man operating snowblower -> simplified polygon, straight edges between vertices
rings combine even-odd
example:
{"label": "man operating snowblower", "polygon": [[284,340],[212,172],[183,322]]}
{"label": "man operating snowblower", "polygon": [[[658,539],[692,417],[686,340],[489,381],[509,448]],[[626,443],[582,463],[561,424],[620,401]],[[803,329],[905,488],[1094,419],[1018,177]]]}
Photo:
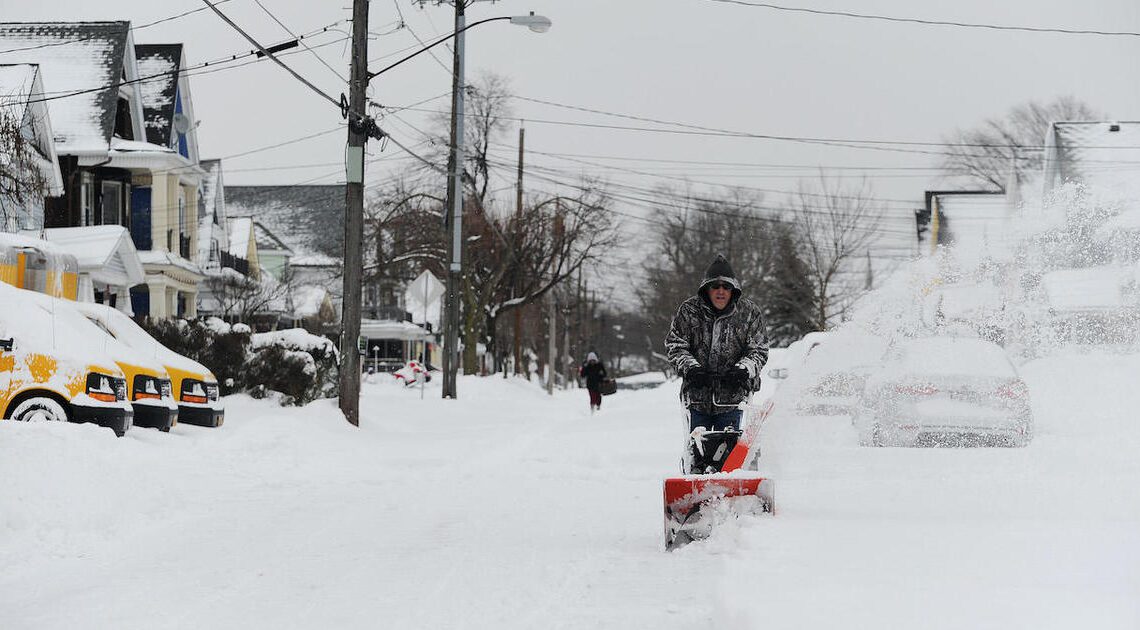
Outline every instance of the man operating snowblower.
{"label": "man operating snowblower", "polygon": [[682,461],[682,477],[665,480],[666,548],[671,549],[694,538],[692,526],[702,506],[726,498],[742,496],[761,497],[764,511],[771,511],[770,482],[759,478],[698,477],[740,469],[748,455],[757,427],[741,432],[742,404],[759,388],[760,374],[768,355],[765,328],[758,305],[743,297],[741,284],[724,256],[718,254],[705,273],[697,294],[683,301],[673,319],[666,341],[667,356],[677,372],[682,376],[681,400],[687,410],[689,437]]}

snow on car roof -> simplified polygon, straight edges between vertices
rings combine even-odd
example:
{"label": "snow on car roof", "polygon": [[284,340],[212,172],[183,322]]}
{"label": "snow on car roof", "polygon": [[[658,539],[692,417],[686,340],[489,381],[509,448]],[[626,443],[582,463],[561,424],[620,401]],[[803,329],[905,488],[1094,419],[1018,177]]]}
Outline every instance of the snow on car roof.
{"label": "snow on car roof", "polygon": [[77,310],[88,316],[97,318],[120,341],[140,353],[151,356],[163,365],[189,372],[202,373],[210,372],[201,364],[167,348],[152,337],[128,316],[120,311],[105,305],[89,303],[76,303]]}
{"label": "snow on car roof", "polygon": [[56,355],[86,362],[94,360],[121,361],[157,371],[164,371],[158,362],[114,339],[85,317],[74,307],[77,303],[0,283],[0,299],[6,306],[0,310],[0,337],[15,338],[18,347],[36,348],[41,351],[49,349]]}

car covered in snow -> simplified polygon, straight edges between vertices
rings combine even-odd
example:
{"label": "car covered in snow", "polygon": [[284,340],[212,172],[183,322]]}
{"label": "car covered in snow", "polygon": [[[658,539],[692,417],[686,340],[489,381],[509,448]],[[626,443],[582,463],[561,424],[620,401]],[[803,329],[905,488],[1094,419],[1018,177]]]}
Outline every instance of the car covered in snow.
{"label": "car covered in snow", "polygon": [[788,348],[792,350],[801,342],[806,344],[797,354],[802,355],[801,363],[791,370],[788,387],[785,393],[785,404],[791,403],[798,415],[838,415],[851,416],[858,405],[866,379],[880,367],[880,360],[888,345],[886,341],[876,336],[859,331],[841,330],[827,333],[811,333]]}
{"label": "car covered in snow", "polygon": [[858,431],[860,443],[867,446],[1025,446],[1031,441],[1034,427],[1028,388],[1004,350],[992,342],[976,338],[946,336],[905,339],[893,345],[886,353],[882,368],[867,378],[853,422]]}
{"label": "car covered in snow", "polygon": [[217,380],[213,373],[200,363],[168,349],[152,337],[128,316],[120,311],[105,305],[88,303],[75,303],[76,308],[119,341],[141,354],[153,358],[164,367],[170,378],[178,409],[178,421],[181,423],[213,427],[221,426],[224,421],[224,408],[219,398],[219,389]]}
{"label": "car covered in snow", "polygon": [[127,400],[128,387],[125,374],[108,351],[110,338],[70,306],[75,303],[0,283],[0,353],[0,417],[20,421],[43,420],[89,422],[110,428],[121,437],[133,424],[134,412]]}

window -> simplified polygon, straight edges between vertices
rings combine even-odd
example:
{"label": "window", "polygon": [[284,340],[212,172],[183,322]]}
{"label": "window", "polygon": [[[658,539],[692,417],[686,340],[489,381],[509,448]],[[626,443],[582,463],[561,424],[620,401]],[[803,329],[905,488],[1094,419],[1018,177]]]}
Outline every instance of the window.
{"label": "window", "polygon": [[120,182],[104,181],[101,185],[101,208],[100,225],[121,225],[125,207],[123,189],[124,185]]}
{"label": "window", "polygon": [[186,229],[186,201],[185,190],[180,187],[179,189],[178,204],[178,230],[180,235],[185,233]]}
{"label": "window", "polygon": [[89,172],[83,172],[81,176],[80,193],[80,225],[85,226],[94,225],[94,180],[93,175]]}
{"label": "window", "polygon": [[134,140],[130,101],[126,98],[120,97],[117,103],[115,122],[114,135],[125,140]]}

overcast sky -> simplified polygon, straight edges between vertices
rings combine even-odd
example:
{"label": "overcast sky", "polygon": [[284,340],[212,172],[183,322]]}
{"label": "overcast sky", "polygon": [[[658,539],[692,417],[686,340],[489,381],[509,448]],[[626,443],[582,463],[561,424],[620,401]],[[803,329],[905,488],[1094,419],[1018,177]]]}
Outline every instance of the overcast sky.
{"label": "overcast sky", "polygon": [[[1002,114],[1018,103],[1072,94],[1119,120],[1140,120],[1140,37],[1019,32],[938,26],[782,11],[715,0],[504,0],[471,5],[468,20],[534,11],[552,18],[553,30],[542,35],[498,21],[468,31],[467,77],[491,71],[508,77],[516,95],[575,107],[712,128],[769,135],[864,140],[939,142],[953,131]],[[820,167],[846,177],[868,176],[878,197],[900,218],[922,203],[922,191],[940,184],[932,169],[938,159],[924,154],[812,145],[792,142],[580,126],[586,124],[681,130],[674,127],[516,99],[513,112],[527,121],[527,163],[557,179],[573,181],[583,173],[604,176],[625,192],[670,183],[707,191],[706,184],[761,188],[768,202],[781,201],[799,177],[813,177]],[[196,76],[192,83],[202,157],[224,157],[338,127],[339,112],[268,61]],[[1134,0],[962,0],[918,3],[901,0],[786,0],[786,6],[932,20],[1032,27],[1140,32],[1140,4]],[[291,38],[270,13],[294,33],[309,33],[334,24],[336,29],[307,39],[331,69],[304,50],[283,59],[329,94],[347,93],[348,42],[350,1],[259,0],[227,0],[219,8],[266,45]],[[403,143],[426,151],[420,131],[432,128],[433,111],[448,109],[450,53],[442,46],[372,81],[370,98],[387,106],[406,106],[439,97],[381,120],[382,127]],[[339,130],[313,139],[225,160],[227,184],[341,182],[344,133]],[[408,0],[372,0],[370,10],[372,70],[384,66],[452,30],[452,7]],[[0,0],[5,21],[127,19],[135,26],[204,6],[196,1],[85,0]],[[251,46],[210,11],[203,11],[135,31],[136,43],[184,43],[191,65],[246,51]],[[369,181],[380,182],[409,161],[397,147],[389,145],[369,169]],[[512,134],[497,153],[509,162],[517,149]],[[503,172],[504,203],[512,198],[512,170]],[[626,212],[651,212],[628,204]],[[527,188],[550,186],[536,179]],[[894,227],[905,238],[905,221]]]}

